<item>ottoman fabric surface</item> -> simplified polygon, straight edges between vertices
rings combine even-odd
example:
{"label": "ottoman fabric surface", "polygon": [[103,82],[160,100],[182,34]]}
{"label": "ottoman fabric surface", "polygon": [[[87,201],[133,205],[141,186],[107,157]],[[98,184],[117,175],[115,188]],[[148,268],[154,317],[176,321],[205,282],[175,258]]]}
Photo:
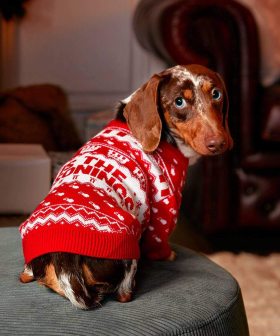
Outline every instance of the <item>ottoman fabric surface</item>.
{"label": "ottoman fabric surface", "polygon": [[241,292],[237,282],[229,273],[203,256],[177,245],[172,247],[179,255],[175,262],[141,260],[139,264],[139,270],[137,274],[137,287],[132,301],[127,303],[119,303],[112,297],[108,297],[103,303],[102,307],[87,311],[79,310],[72,306],[70,301],[47,289],[42,287],[35,282],[23,284],[18,280],[24,261],[22,253],[21,239],[17,228],[1,228],[0,233],[0,335],[108,335],[131,336],[144,335],[237,336],[249,335],[248,328]]}

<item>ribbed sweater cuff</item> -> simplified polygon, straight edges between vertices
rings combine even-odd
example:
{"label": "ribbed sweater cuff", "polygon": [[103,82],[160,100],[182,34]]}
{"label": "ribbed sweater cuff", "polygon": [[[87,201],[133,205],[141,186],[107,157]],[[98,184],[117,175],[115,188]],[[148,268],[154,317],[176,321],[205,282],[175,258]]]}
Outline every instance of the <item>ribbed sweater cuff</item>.
{"label": "ribbed sweater cuff", "polygon": [[91,232],[90,230],[75,228],[63,228],[48,229],[40,231],[29,236],[28,233],[22,240],[24,254],[26,263],[41,255],[52,252],[69,252],[93,257],[113,259],[140,259],[140,252],[137,237],[132,234],[115,234],[95,232]]}

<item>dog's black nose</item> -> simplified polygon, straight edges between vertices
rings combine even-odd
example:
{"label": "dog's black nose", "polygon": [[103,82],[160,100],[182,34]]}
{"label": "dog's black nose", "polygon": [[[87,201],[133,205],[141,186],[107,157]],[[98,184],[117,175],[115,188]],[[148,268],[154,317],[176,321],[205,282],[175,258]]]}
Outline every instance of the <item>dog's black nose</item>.
{"label": "dog's black nose", "polygon": [[223,136],[224,135],[217,135],[219,136],[215,136],[207,137],[205,140],[205,145],[210,152],[215,153],[220,151],[223,150],[223,149],[225,145],[225,140]]}

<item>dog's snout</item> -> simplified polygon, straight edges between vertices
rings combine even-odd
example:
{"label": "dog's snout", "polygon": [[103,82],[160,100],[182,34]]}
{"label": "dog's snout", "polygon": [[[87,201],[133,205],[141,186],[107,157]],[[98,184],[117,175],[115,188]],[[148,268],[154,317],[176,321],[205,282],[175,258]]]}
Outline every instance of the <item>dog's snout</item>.
{"label": "dog's snout", "polygon": [[219,136],[215,136],[207,137],[205,140],[205,145],[208,150],[213,153],[219,152],[220,151],[224,149],[225,144],[225,140],[223,136],[221,135],[217,135]]}

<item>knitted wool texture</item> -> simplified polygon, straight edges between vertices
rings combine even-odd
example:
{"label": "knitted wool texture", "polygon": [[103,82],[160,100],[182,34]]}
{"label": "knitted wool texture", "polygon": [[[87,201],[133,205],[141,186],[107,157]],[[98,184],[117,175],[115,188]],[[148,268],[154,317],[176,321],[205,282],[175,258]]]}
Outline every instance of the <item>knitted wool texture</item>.
{"label": "knitted wool texture", "polygon": [[165,259],[170,255],[171,251],[167,241],[169,235],[175,227],[188,164],[188,159],[184,157],[180,151],[168,143],[161,141],[156,151],[151,154],[146,154],[143,150],[141,144],[132,135],[127,125],[118,121],[112,121],[104,130],[84,145],[70,161],[64,165],[58,174],[48,195],[39,205],[34,212],[20,227],[26,264],[38,256],[52,252],[68,252],[100,258],[129,259],[139,259],[140,255],[139,242],[141,246],[141,250],[149,259]]}

